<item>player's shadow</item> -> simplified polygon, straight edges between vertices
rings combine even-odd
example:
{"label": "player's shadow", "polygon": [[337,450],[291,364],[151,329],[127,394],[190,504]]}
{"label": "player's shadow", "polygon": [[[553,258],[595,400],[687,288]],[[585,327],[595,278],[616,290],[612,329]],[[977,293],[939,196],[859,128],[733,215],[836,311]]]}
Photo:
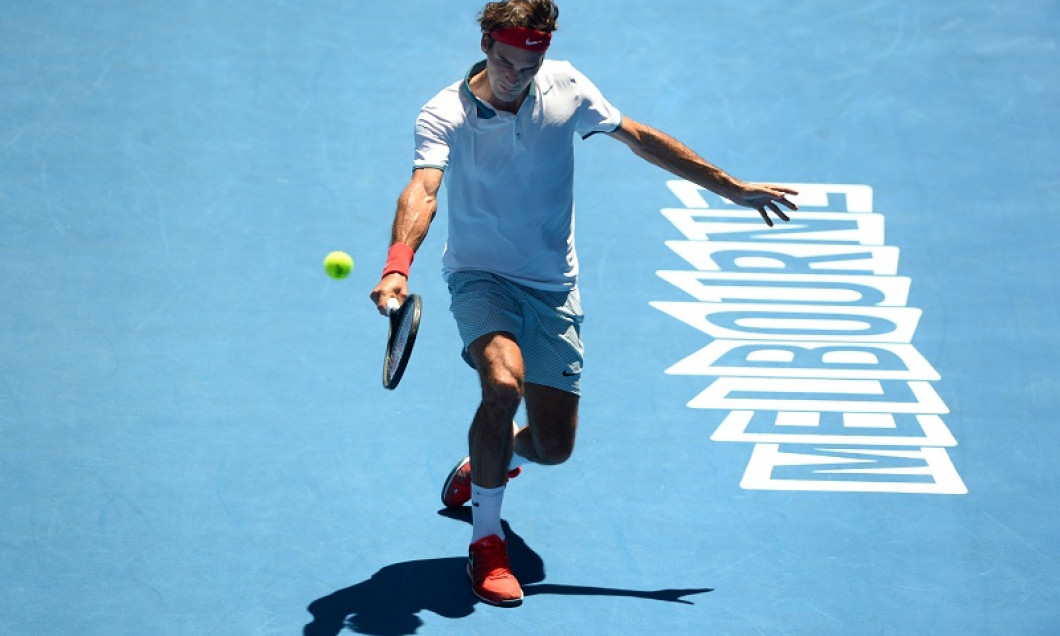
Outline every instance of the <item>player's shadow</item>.
{"label": "player's shadow", "polygon": [[[361,634],[383,636],[403,636],[415,634],[423,622],[418,615],[424,609],[446,618],[456,619],[471,615],[478,601],[470,590],[466,573],[466,556],[412,561],[393,564],[380,569],[371,578],[314,601],[307,607],[314,619],[304,627],[304,636],[336,636],[345,628]],[[545,594],[577,596],[613,596],[639,598],[687,604],[692,603],[682,597],[714,591],[710,588],[678,589],[647,591],[541,583],[546,578],[543,560],[506,523],[502,521],[508,544],[509,556],[512,568],[519,578],[526,596]],[[464,508],[455,511],[443,510],[438,514],[470,524],[470,509]]]}

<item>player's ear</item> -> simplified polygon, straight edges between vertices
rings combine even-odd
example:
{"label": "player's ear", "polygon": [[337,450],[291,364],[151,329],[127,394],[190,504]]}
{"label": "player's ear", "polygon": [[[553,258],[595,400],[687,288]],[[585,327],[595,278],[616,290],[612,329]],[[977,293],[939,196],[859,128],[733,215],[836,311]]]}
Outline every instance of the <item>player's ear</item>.
{"label": "player's ear", "polygon": [[480,45],[481,49],[483,53],[488,53],[492,40],[489,35],[484,33],[481,38]]}

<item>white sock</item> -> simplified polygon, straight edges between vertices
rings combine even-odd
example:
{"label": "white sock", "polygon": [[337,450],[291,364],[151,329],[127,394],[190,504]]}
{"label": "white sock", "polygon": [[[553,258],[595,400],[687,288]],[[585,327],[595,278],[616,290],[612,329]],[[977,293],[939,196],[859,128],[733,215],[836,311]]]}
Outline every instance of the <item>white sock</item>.
{"label": "white sock", "polygon": [[501,509],[505,487],[491,488],[484,488],[472,483],[471,500],[473,529],[472,543],[490,535],[496,535],[504,540],[505,536],[501,526]]}
{"label": "white sock", "polygon": [[[528,461],[526,458],[521,456],[517,453],[514,452],[508,466],[507,471],[510,472],[521,466]],[[513,437],[519,432],[520,428],[513,419]]]}
{"label": "white sock", "polygon": [[507,470],[509,473],[522,465],[528,461],[527,459],[513,452],[513,454]]}

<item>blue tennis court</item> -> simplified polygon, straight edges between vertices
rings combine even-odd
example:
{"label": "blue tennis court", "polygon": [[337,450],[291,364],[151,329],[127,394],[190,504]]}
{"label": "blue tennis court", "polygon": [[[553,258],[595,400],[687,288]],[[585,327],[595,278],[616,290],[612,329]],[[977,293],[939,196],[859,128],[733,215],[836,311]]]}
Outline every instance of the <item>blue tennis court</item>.
{"label": "blue tennis court", "polygon": [[[1060,4],[1053,0],[935,2],[566,0],[549,57],[573,61],[624,114],[668,132],[741,179],[798,184],[800,212],[778,227],[643,162],[603,134],[578,143],[576,196],[586,359],[578,447],[569,463],[529,468],[507,488],[504,516],[513,564],[528,598],[517,610],[477,603],[464,574],[470,515],[443,510],[438,497],[444,475],[466,451],[466,431],[478,400],[477,378],[463,363],[438,260],[445,242],[444,205],[412,269],[411,287],[425,302],[415,354],[397,391],[379,385],[386,325],[368,299],[386,255],[395,201],[412,168],[412,125],[421,105],[478,61],[477,1],[1,1],[0,44],[0,634],[83,634],[1050,634],[1060,632],[1060,480],[1055,469],[1060,445],[1060,262],[1055,228],[1060,192]],[[320,263],[332,249],[350,252],[357,269],[343,282],[326,277]]]}

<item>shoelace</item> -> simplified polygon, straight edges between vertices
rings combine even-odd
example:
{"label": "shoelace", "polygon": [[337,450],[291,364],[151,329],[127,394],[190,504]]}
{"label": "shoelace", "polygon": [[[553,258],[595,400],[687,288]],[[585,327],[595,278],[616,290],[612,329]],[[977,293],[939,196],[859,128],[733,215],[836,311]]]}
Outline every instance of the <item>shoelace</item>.
{"label": "shoelace", "polygon": [[476,578],[491,578],[510,575],[510,567],[508,557],[503,544],[498,541],[487,541],[480,544],[479,548],[473,552],[472,563],[472,568]]}

